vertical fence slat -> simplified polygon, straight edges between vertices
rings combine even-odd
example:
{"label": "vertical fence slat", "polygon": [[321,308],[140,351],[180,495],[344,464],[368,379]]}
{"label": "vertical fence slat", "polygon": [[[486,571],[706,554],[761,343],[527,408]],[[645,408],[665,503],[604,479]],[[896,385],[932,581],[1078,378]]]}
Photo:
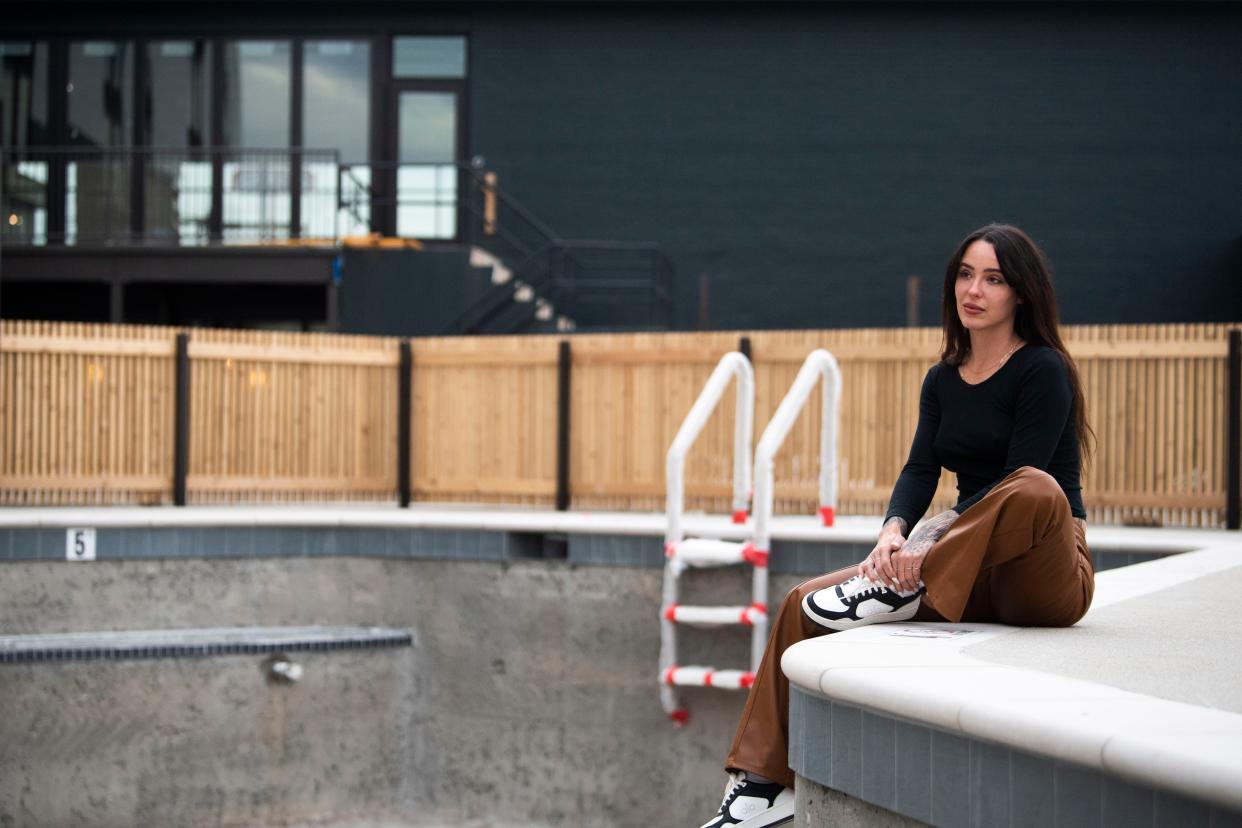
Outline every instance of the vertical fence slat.
{"label": "vertical fence slat", "polygon": [[173,465],[173,505],[185,506],[187,502],[187,480],[189,465],[190,427],[190,363],[188,351],[188,334],[183,332],[176,335],[175,346],[174,458]]}
{"label": "vertical fence slat", "polygon": [[412,358],[411,346],[409,340],[401,340],[399,347],[397,409],[397,457],[398,461],[397,480],[399,505],[403,508],[409,507],[411,495],[411,421],[410,410],[411,406]]}
{"label": "vertical fence slat", "polygon": [[568,340],[562,340],[558,345],[557,376],[557,443],[555,508],[560,511],[568,510],[570,501],[570,416],[571,370],[571,348]]}
{"label": "vertical fence slat", "polygon": [[1228,385],[1228,414],[1226,419],[1228,430],[1226,442],[1226,528],[1240,529],[1240,514],[1242,494],[1242,331],[1235,329],[1228,333],[1227,379]]}

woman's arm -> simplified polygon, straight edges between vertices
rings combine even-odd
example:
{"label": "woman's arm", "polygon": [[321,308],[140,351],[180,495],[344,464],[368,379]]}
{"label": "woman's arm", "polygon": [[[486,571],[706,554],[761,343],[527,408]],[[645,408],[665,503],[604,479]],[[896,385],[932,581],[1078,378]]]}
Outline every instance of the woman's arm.
{"label": "woman's arm", "polygon": [[942,537],[959,517],[957,512],[950,509],[931,518],[919,525],[892,558],[891,562],[896,572],[896,590],[901,593],[910,593],[916,591],[921,585],[921,567],[924,559],[936,541]]}
{"label": "woman's arm", "polygon": [[882,527],[878,541],[869,555],[858,567],[858,574],[874,582],[895,585],[897,581],[896,571],[891,562],[891,556],[906,543],[907,526],[903,518],[895,516],[888,519]]}
{"label": "woman's arm", "polygon": [[936,386],[941,366],[935,365],[926,374],[920,394],[918,422],[907,460],[894,487],[884,524],[886,528],[895,516],[905,524],[901,528],[902,536],[923,516],[931,502],[940,478],[941,466],[934,449],[934,442],[940,423],[940,404]]}
{"label": "woman's arm", "polygon": [[921,518],[931,501],[940,477],[940,465],[934,453],[934,441],[940,422],[940,410],[936,387],[939,365],[931,367],[925,376],[920,394],[918,422],[907,461],[894,487],[889,506],[877,543],[869,555],[858,567],[858,574],[873,581],[896,587],[898,577],[891,558],[906,542],[906,534],[911,526]]}

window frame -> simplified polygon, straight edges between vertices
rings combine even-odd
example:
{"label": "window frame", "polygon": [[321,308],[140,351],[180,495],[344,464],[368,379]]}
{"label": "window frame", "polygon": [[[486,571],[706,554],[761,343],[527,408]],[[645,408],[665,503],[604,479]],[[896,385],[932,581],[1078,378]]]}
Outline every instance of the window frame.
{"label": "window frame", "polygon": [[[372,169],[371,228],[388,236],[396,234],[395,184],[399,94],[408,91],[450,92],[456,96],[455,164],[463,165],[470,159],[470,81],[473,74],[474,50],[469,31],[397,31],[366,33],[336,29],[315,32],[280,30],[260,34],[227,29],[210,33],[161,29],[139,33],[107,33],[101,36],[28,34],[18,31],[3,36],[6,41],[46,44],[48,57],[47,120],[47,145],[24,147],[25,151],[68,146],[68,63],[70,44],[83,41],[108,40],[129,45],[134,51],[132,86],[133,104],[128,118],[133,150],[153,149],[144,120],[144,97],[152,72],[147,52],[150,45],[164,41],[203,42],[211,56],[208,115],[202,149],[219,150],[224,146],[225,88],[225,44],[247,41],[286,41],[290,43],[289,140],[291,166],[299,161],[305,130],[305,44],[309,41],[338,40],[367,43],[370,52],[367,163]],[[393,49],[397,37],[461,37],[465,51],[464,78],[395,78]],[[65,245],[67,184],[65,159],[48,164],[46,246]],[[136,239],[145,231],[145,194],[141,164],[134,164],[132,176],[129,226]],[[212,198],[208,245],[223,241],[223,171],[217,162],[212,173]],[[459,174],[457,212],[454,237],[425,240],[431,245],[460,243],[466,232],[466,175]],[[290,238],[300,233],[301,176],[291,173]]]}

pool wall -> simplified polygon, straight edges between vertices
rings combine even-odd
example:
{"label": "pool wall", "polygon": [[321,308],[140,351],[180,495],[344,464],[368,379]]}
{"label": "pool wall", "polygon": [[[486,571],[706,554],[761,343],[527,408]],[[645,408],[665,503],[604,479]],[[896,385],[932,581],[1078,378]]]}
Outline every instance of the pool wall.
{"label": "pool wall", "polygon": [[[0,665],[0,825],[269,825],[384,818],[421,825],[626,825],[699,824],[718,802],[722,758],[744,699],[736,694],[705,690],[687,693],[695,717],[685,729],[671,728],[660,708],[655,684],[661,570],[652,567],[577,566],[562,560],[381,559],[362,554],[307,557],[162,557],[109,559],[100,529],[100,561],[11,561],[0,569],[0,632],[7,634],[96,630],[349,624],[413,629],[414,647],[360,652],[290,654],[306,671],[296,685],[272,685],[262,671],[265,655]],[[747,657],[747,636],[739,632],[692,640],[700,657],[734,667]],[[743,594],[749,586],[738,572],[706,576]],[[194,544],[194,531],[177,530],[175,543]]]}
{"label": "pool wall", "polygon": [[[9,526],[0,531],[0,634],[259,626],[351,625],[410,629],[413,647],[289,655],[306,669],[301,682],[282,685],[265,675],[265,654],[0,665],[0,825],[146,825],[358,824],[364,819],[423,825],[634,826],[700,824],[719,802],[722,760],[744,700],[738,693],[685,690],[693,718],[686,728],[673,729],[660,709],[655,682],[662,554],[659,537],[380,527],[235,526],[99,528],[93,562],[66,562],[66,528]],[[858,560],[865,544],[779,541],[774,544],[773,599],[805,577]],[[745,630],[703,633],[688,631],[683,660],[723,667],[745,667],[749,637]],[[686,583],[686,603],[733,602],[749,595],[749,577],[738,571],[699,572]]]}

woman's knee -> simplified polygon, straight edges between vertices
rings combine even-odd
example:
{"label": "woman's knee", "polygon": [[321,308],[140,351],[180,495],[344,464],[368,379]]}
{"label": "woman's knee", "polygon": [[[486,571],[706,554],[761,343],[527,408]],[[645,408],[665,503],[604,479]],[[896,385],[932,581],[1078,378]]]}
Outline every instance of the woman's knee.
{"label": "woman's knee", "polygon": [[994,570],[989,589],[991,601],[997,620],[1008,625],[1024,627],[1069,627],[1078,622],[1090,608],[1094,592],[1094,574],[1091,568],[1080,564],[1073,567],[1073,573],[1059,574],[1060,569],[1042,576],[1035,585],[1028,579],[1009,578],[1007,572]]}
{"label": "woman's knee", "polygon": [[1022,466],[1012,473],[1013,478],[1021,483],[1023,489],[1038,493],[1042,493],[1050,491],[1060,491],[1060,487],[1055,478],[1046,471],[1030,466]]}
{"label": "woman's knee", "polygon": [[1029,466],[1022,466],[1012,474],[1012,481],[1016,487],[1016,496],[1024,500],[1058,510],[1063,508],[1068,513],[1069,504],[1064,492],[1054,477],[1045,471]]}

